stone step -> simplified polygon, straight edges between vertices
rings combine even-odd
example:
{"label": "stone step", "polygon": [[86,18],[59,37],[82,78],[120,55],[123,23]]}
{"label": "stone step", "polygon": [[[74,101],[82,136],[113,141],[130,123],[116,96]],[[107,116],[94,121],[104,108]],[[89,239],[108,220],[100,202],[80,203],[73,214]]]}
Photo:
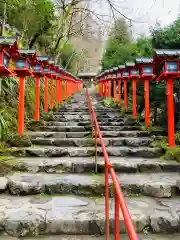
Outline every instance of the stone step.
{"label": "stone step", "polygon": [[[93,128],[89,125],[90,126],[85,125],[87,126],[55,126],[51,125],[53,126],[42,126],[41,125],[40,130],[50,132],[80,132],[91,131],[92,129]],[[141,131],[141,127],[139,126],[102,126],[101,124],[100,129],[102,131],[116,131],[114,132],[121,131]]]}
{"label": "stone step", "polygon": [[28,132],[28,134],[32,140],[33,139],[38,137],[45,138],[43,137],[48,138],[82,138],[84,137],[91,138],[92,132]]}
{"label": "stone step", "polygon": [[[0,220],[1,231],[8,235],[16,237],[36,236],[40,236],[40,239],[46,239],[45,234],[48,238],[47,239],[52,240],[50,236],[51,234],[55,235],[67,235],[69,240],[72,239],[70,235],[76,235],[76,240],[81,238],[79,235],[105,235],[104,198],[81,198],[74,196],[52,196],[50,197],[45,195],[20,197],[3,195],[0,199]],[[126,200],[132,218],[137,232],[141,233],[144,231],[150,230],[157,234],[171,232],[170,236],[167,234],[165,239],[179,239],[180,220],[178,211],[180,206],[180,199],[158,199],[158,200],[146,197],[139,197],[137,198],[130,198]],[[114,229],[114,202],[111,198],[109,202],[110,220],[110,232],[113,233]],[[122,214],[120,214],[120,232],[125,234],[125,226]],[[162,238],[153,238],[153,240],[165,240]],[[62,239],[61,236],[57,239]],[[176,233],[175,235],[171,234]]]}
{"label": "stone step", "polygon": [[[13,156],[27,156],[46,157],[44,156],[51,157],[59,157],[63,156],[78,157],[90,157],[95,155],[95,147],[66,147],[46,146],[32,146],[34,147],[22,148],[24,149],[18,148],[11,148],[10,151]],[[126,157],[124,156],[142,157],[151,158],[156,157],[160,157],[162,153],[160,149],[156,148],[146,147],[147,146],[134,148],[132,147],[127,147],[121,146],[123,147],[107,147],[106,149],[109,156],[116,156]],[[97,152],[98,156],[102,156],[103,155],[101,147],[97,147]]]}
{"label": "stone step", "polygon": [[92,127],[90,126],[42,126],[41,125],[40,130],[50,132],[80,132],[91,131]]}
{"label": "stone step", "polygon": [[90,121],[77,122],[71,121],[67,122],[53,121],[46,121],[45,123],[44,121],[44,126],[91,126],[91,125]]}
{"label": "stone step", "polygon": [[70,121],[88,121],[86,120],[90,121],[90,116],[88,115],[69,115],[63,116],[59,115],[55,115],[49,118],[50,121],[59,121],[63,122]]}
{"label": "stone step", "polygon": [[[43,236],[43,240],[94,240],[98,239],[99,240],[103,240],[105,239],[105,235],[83,235],[61,235],[51,235],[51,234],[47,236],[45,235],[38,237],[29,237],[24,239],[31,240],[42,240],[42,238]],[[180,236],[180,234],[179,233],[169,234],[153,234],[148,233],[144,234],[138,234],[139,240],[168,240],[171,238],[174,240],[179,240]],[[0,236],[2,240],[19,240],[19,238],[14,237],[10,237],[2,235]],[[126,234],[120,234],[120,239],[123,240],[129,240],[129,236]],[[110,239],[114,239],[114,235],[110,235]]]}
{"label": "stone step", "polygon": [[73,112],[73,111],[69,113],[70,112],[63,111],[65,112],[55,112],[52,114],[60,116],[74,115],[89,115],[89,112],[88,111],[84,112],[84,111]]}
{"label": "stone step", "polygon": [[[80,132],[45,132],[41,131],[39,132],[28,132],[28,135],[32,138],[42,137],[63,138],[78,138],[87,137],[91,138],[92,134],[92,131]],[[118,137],[132,137],[136,138],[141,137],[150,137],[151,133],[146,132],[148,131],[101,131],[103,138],[108,138],[113,137],[111,138]]]}
{"label": "stone step", "polygon": [[106,126],[100,125],[100,130],[103,131],[141,131],[142,129],[142,127],[140,126]]}
{"label": "stone step", "polygon": [[[81,108],[83,107],[79,108],[75,108],[71,109],[73,108],[71,107],[67,108],[61,108],[57,111],[61,113],[62,112],[75,112],[79,113],[80,111],[84,112],[88,112],[89,110],[89,108]],[[104,108],[100,109],[96,109],[96,112],[100,112],[100,113],[105,111],[106,112],[117,112],[117,110],[109,108]]]}
{"label": "stone step", "polygon": [[[7,189],[11,195],[27,195],[44,193],[49,194],[74,194],[80,196],[103,196],[105,193],[104,174],[64,174],[60,174],[34,173],[15,173],[6,177],[7,181]],[[179,173],[162,172],[158,173],[125,173],[117,174],[117,179],[125,196],[144,195],[159,198],[169,198],[176,195],[179,195],[178,181],[180,180],[180,176]],[[109,174],[109,192],[110,196],[113,196],[113,183]]]}
{"label": "stone step", "polygon": [[[36,145],[52,145],[62,147],[66,147],[70,146],[81,147],[95,146],[95,139],[85,138],[43,138],[38,138],[32,139],[31,142]],[[149,146],[154,141],[149,138],[143,137],[139,138],[135,138],[131,137],[133,138],[105,138],[104,141],[105,145],[108,146],[127,146],[134,147],[145,146]],[[98,138],[98,146],[101,146],[100,141]]]}
{"label": "stone step", "polygon": [[[88,172],[92,173],[95,172],[95,157],[73,157],[75,158],[69,157],[52,158],[46,157],[25,157],[23,158],[13,158],[7,161],[6,160],[6,164],[10,166],[15,171],[25,171],[37,173],[39,172],[54,173],[83,173]],[[167,161],[163,160],[163,161],[157,158],[146,158],[124,157],[111,157],[110,160],[112,165],[116,172],[126,173],[145,172],[143,173],[150,172],[180,172],[180,164],[176,162],[172,161]],[[98,173],[104,173],[104,157],[97,157],[97,167]]]}

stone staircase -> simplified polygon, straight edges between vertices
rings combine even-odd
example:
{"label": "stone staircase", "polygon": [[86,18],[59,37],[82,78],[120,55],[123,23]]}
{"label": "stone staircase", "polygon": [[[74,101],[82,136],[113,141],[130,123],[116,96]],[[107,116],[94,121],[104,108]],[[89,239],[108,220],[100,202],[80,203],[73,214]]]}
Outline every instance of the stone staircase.
{"label": "stone staircase", "polygon": [[[87,104],[85,94],[76,94],[70,102],[66,103],[46,121],[42,123],[38,131],[32,131],[28,133],[32,143],[31,147],[20,148],[13,151],[14,157],[5,162],[12,167],[12,173],[5,177],[1,178],[0,215],[0,227],[3,234],[17,237],[42,236],[37,239],[47,239],[51,240],[62,239],[105,239],[104,191],[104,160],[100,144],[98,148],[98,174],[95,174],[95,150]],[[93,98],[93,103],[111,162],[117,174],[122,190],[127,198],[128,207],[137,230],[140,234],[140,239],[166,240],[172,238],[176,240],[180,239],[180,213],[180,203],[178,179],[180,183],[180,166],[175,162],[169,162],[159,159],[161,153],[160,149],[153,147],[151,134],[145,131],[130,118],[122,118],[117,110],[105,107],[101,99]],[[114,201],[110,198],[110,230],[113,234]],[[121,233],[125,233],[124,222],[121,215]],[[113,195],[113,187],[111,179],[109,179],[111,198]],[[129,239],[125,234],[123,240]],[[1,237],[5,239],[9,240],[9,238]]]}

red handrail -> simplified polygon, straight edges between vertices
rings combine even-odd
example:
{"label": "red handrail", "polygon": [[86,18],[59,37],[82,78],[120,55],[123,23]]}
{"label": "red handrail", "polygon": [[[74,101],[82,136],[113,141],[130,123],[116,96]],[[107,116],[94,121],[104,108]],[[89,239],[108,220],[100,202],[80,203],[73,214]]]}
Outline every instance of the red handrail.
{"label": "red handrail", "polygon": [[106,226],[106,240],[109,240],[109,234],[110,236],[109,229],[109,187],[108,180],[109,172],[112,179],[114,185],[115,195],[115,210],[114,231],[114,238],[115,240],[119,240],[120,239],[119,234],[120,236],[120,223],[119,212],[119,208],[121,209],[125,224],[128,235],[130,240],[138,240],[138,237],[136,233],[135,228],[130,215],[127,205],[122,192],[114,170],[112,167],[104,142],[99,126],[98,122],[97,121],[96,114],[92,105],[92,101],[90,95],[89,97],[88,88],[86,88],[86,95],[88,104],[89,112],[91,119],[93,130],[95,130],[95,140],[97,144],[97,137],[99,137],[105,162],[105,204]]}

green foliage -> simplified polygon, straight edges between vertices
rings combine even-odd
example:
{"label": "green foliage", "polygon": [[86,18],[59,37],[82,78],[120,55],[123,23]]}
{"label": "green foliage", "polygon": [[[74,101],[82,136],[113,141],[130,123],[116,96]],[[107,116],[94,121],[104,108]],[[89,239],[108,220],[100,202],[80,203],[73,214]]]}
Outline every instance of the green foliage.
{"label": "green foliage", "polygon": [[180,132],[177,132],[175,136],[175,140],[177,145],[180,145]]}
{"label": "green foliage", "polygon": [[[29,44],[31,43],[31,40],[35,41],[37,40],[33,38],[37,35],[37,37],[48,30],[51,25],[51,22],[53,18],[53,3],[49,0],[27,0],[29,1],[23,0],[6,0],[7,6],[7,20],[6,18],[7,23],[11,26],[13,26],[21,32],[22,34],[23,39],[24,43]],[[2,19],[4,8],[4,1],[0,1],[0,15]]]}
{"label": "green foliage", "polygon": [[171,148],[170,147],[166,150],[166,154],[164,155],[164,159],[169,160],[173,160],[179,162],[180,162],[180,146],[176,146]]}
{"label": "green foliage", "polygon": [[106,47],[106,50],[103,56],[102,61],[102,68],[104,69],[113,67],[123,63],[130,58],[131,54],[130,47],[131,40],[130,35],[126,21],[124,19],[120,18],[115,23],[110,32]]}
{"label": "green foliage", "polygon": [[0,113],[0,139],[1,141],[5,141],[7,137],[7,125],[5,120],[3,116],[3,112],[5,111],[1,110]]}
{"label": "green foliage", "polygon": [[152,43],[154,48],[172,49],[179,49],[180,47],[180,37],[179,33],[180,25],[180,16],[178,16],[177,21],[176,19],[173,23],[166,27],[160,27],[159,23],[155,28],[151,30],[152,38]]}

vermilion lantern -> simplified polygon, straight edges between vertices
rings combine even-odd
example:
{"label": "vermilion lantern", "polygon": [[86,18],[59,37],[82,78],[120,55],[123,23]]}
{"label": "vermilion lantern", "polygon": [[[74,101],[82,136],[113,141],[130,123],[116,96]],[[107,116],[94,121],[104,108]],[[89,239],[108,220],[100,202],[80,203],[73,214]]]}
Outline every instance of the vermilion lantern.
{"label": "vermilion lantern", "polygon": [[117,75],[118,87],[118,100],[120,107],[121,105],[121,73],[119,65],[118,67]]}
{"label": "vermilion lantern", "polygon": [[155,75],[153,74],[154,70],[153,58],[145,58],[141,57],[143,58],[136,58],[136,66],[139,70],[140,76],[140,80],[144,81],[144,88],[145,106],[145,116],[146,126],[148,127],[150,124],[150,115],[149,98],[149,80],[150,80],[154,79]]}
{"label": "vermilion lantern", "polygon": [[113,90],[114,94],[114,104],[116,102],[117,98],[116,94],[117,95],[116,89],[117,83],[117,79],[118,67],[114,67],[112,70],[112,74],[114,83],[114,92]]}
{"label": "vermilion lantern", "polygon": [[125,68],[125,65],[119,65],[119,67],[118,67],[121,74],[121,79],[123,80],[124,84],[123,90],[124,96],[124,108],[127,112],[128,107],[128,103],[127,88],[127,82],[129,78],[129,73],[128,69]]}
{"label": "vermilion lantern", "polygon": [[41,63],[40,75],[44,77],[44,112],[48,112],[48,77],[50,77],[50,72],[48,58],[47,56],[38,56],[37,59],[38,62]]}
{"label": "vermilion lantern", "polygon": [[104,76],[106,84],[106,97],[109,97],[110,99],[111,95],[111,82],[109,76],[109,70],[105,70],[104,72]]}
{"label": "vermilion lantern", "polygon": [[30,76],[32,74],[31,67],[31,62],[34,62],[36,58],[35,50],[21,50],[23,49],[19,50],[19,55],[15,57],[14,62],[15,67],[14,70],[19,77],[19,100],[18,119],[18,132],[19,134],[23,134],[24,130],[24,104],[25,86],[25,81],[24,81],[26,76]]}
{"label": "vermilion lantern", "polygon": [[13,38],[3,37],[1,35],[0,40],[0,76],[10,76],[12,73],[10,64],[10,60],[12,55],[15,56],[17,54],[18,50],[18,48],[16,38]]}
{"label": "vermilion lantern", "polygon": [[14,70],[18,76],[24,76],[22,77],[29,76],[32,74],[31,63],[35,61],[36,57],[35,50],[30,50],[20,49],[19,51],[19,55],[16,59],[15,57],[15,66]]}
{"label": "vermilion lantern", "polygon": [[136,118],[136,92],[137,80],[138,80],[140,76],[139,75],[139,69],[136,67],[134,62],[127,62],[126,65],[126,69],[128,70],[129,74],[129,80],[132,80],[132,88],[133,104],[133,117]]}
{"label": "vermilion lantern", "polygon": [[54,107],[54,80],[56,77],[56,68],[54,64],[54,61],[50,60],[49,63],[50,75],[51,79],[50,90],[50,108],[53,109]]}
{"label": "vermilion lantern", "polygon": [[155,50],[154,63],[155,67],[154,72],[157,76],[157,81],[164,80],[166,80],[167,84],[167,98],[168,118],[168,138],[169,144],[171,147],[175,146],[175,140],[174,119],[174,105],[173,84],[173,79],[180,77],[180,62],[179,58],[180,54],[180,50],[166,50],[162,49],[160,50]]}
{"label": "vermilion lantern", "polygon": [[43,77],[44,76],[42,63],[41,58],[42,57],[37,57],[36,62],[35,60],[32,64],[32,73],[33,75],[36,79],[36,85],[35,90],[36,88],[35,93],[36,91],[35,97],[36,95],[35,100],[35,111],[34,118],[35,120],[39,120],[40,111],[39,113],[40,105],[40,77]]}

